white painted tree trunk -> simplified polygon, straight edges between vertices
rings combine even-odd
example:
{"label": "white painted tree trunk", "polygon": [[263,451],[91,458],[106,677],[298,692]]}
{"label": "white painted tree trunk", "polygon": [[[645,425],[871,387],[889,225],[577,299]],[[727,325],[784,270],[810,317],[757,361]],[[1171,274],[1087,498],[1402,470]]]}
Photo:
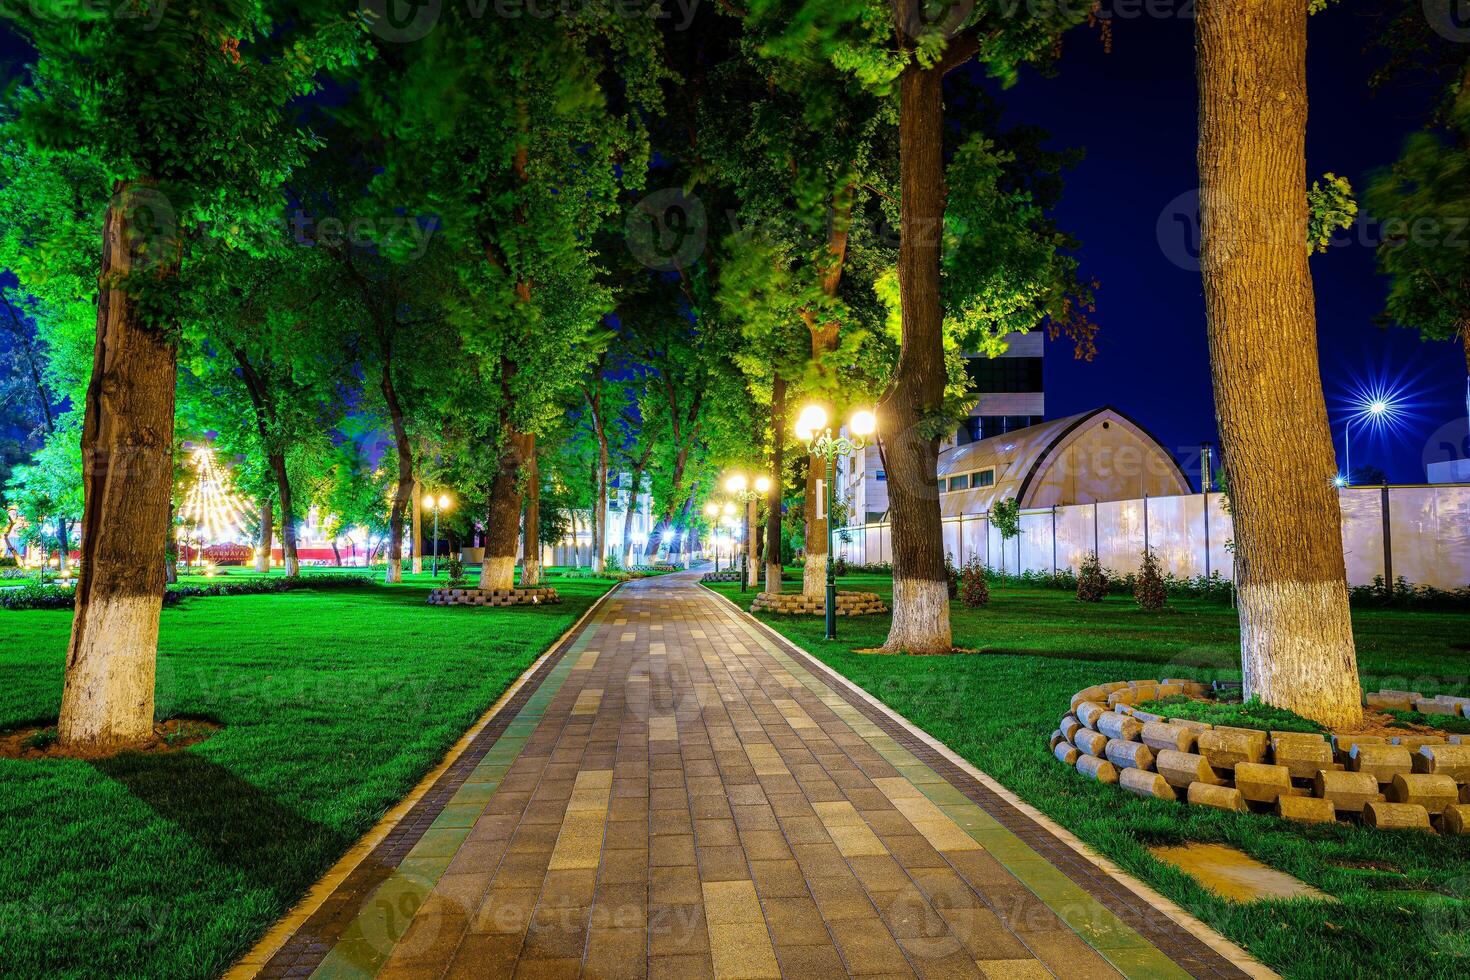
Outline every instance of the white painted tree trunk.
{"label": "white painted tree trunk", "polygon": [[292,556],[284,559],[284,575],[289,578],[299,576],[300,572],[299,558]]}
{"label": "white painted tree trunk", "polygon": [[402,580],[402,560],[389,557],[386,564],[385,579],[385,584],[399,584]]}
{"label": "white painted tree trunk", "polygon": [[523,561],[521,587],[526,588],[540,586],[542,578],[542,563],[538,560],[527,559]]}
{"label": "white painted tree trunk", "polygon": [[515,556],[491,556],[487,554],[482,563],[479,588],[483,590],[510,590],[514,588]]}
{"label": "white painted tree trunk", "polygon": [[69,657],[61,707],[61,740],[70,747],[88,751],[143,742],[152,735],[157,645],[161,599],[153,596],[129,596],[97,603],[88,611],[86,631],[73,628],[73,651]]}
{"label": "white painted tree trunk", "polygon": [[884,646],[885,651],[893,653],[928,654],[948,653],[951,648],[950,615],[948,591],[946,583],[920,579],[895,579],[893,589],[893,616],[889,634]]}

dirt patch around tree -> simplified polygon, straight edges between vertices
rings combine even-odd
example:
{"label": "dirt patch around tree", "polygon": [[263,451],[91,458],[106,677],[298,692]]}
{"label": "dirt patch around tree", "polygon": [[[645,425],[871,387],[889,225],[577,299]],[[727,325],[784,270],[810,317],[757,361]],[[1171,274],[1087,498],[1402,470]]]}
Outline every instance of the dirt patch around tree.
{"label": "dirt patch around tree", "polygon": [[[62,748],[58,742],[55,723],[47,725],[31,725],[0,732],[0,758],[20,760],[71,759],[88,759],[103,758],[116,753],[68,751]],[[124,751],[145,754],[166,754],[181,751],[210,737],[222,730],[223,726],[215,722],[201,719],[175,718],[156,724],[151,738],[142,744],[130,747]]]}

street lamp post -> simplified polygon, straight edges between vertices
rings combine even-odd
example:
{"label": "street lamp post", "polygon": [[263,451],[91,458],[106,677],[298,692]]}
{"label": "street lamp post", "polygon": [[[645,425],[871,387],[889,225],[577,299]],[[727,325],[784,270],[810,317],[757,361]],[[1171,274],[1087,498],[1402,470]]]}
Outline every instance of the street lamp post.
{"label": "street lamp post", "polygon": [[434,518],[434,545],[432,563],[432,576],[437,579],[437,565],[439,546],[439,517],[440,511],[449,507],[451,502],[447,495],[442,494],[438,496],[428,495],[424,498],[424,506],[432,510]]}
{"label": "street lamp post", "polygon": [[756,570],[756,529],[758,522],[758,500],[770,490],[770,481],[766,476],[756,478],[753,489],[745,475],[736,473],[729,476],[725,482],[726,491],[746,505],[746,539],[741,561],[741,593],[746,592],[751,585]]}
{"label": "street lamp post", "polygon": [[719,569],[718,536],[718,517],[720,513],[720,508],[718,504],[712,501],[705,505],[704,512],[708,520],[715,567],[713,572],[718,573]]}
{"label": "street lamp post", "polygon": [[865,448],[867,444],[866,439],[876,431],[877,419],[870,410],[859,410],[852,415],[847,426],[852,438],[833,433],[829,427],[826,411],[818,405],[808,405],[802,410],[795,424],[795,435],[807,446],[809,454],[822,457],[826,465],[825,496],[824,512],[826,517],[827,551],[825,600],[825,640],[836,640],[836,588],[835,565],[833,558],[833,514],[835,466],[837,459]]}

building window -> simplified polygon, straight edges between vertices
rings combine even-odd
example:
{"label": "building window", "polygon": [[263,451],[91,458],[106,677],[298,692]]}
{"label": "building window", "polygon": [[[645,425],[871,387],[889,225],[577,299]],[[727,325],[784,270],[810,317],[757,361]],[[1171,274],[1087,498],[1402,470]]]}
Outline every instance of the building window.
{"label": "building window", "polygon": [[875,480],[879,482],[886,482],[886,472],[883,470],[876,470],[875,473]]}
{"label": "building window", "polygon": [[969,475],[961,475],[948,478],[948,491],[965,490],[969,488]]}
{"label": "building window", "polygon": [[967,373],[974,389],[980,393],[1012,393],[1039,392],[1043,390],[1043,357],[1005,357],[969,357],[966,363]]}
{"label": "building window", "polygon": [[994,485],[995,481],[995,470],[991,468],[972,474],[971,485],[974,488],[990,487]]}

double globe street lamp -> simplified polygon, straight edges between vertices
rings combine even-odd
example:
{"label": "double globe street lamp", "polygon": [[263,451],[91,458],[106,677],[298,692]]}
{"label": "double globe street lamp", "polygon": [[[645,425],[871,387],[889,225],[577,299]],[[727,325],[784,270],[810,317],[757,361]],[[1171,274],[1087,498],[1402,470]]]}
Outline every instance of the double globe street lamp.
{"label": "double globe street lamp", "polygon": [[794,427],[796,437],[806,445],[810,455],[822,457],[826,463],[825,496],[823,513],[826,523],[827,551],[825,597],[825,640],[836,640],[836,587],[832,519],[836,460],[866,448],[868,438],[876,432],[877,422],[874,412],[864,409],[854,412],[846,424],[847,435],[833,433],[829,427],[827,413],[820,405],[812,404],[802,408]]}
{"label": "double globe street lamp", "polygon": [[735,505],[729,502],[722,504],[711,500],[705,505],[704,512],[710,523],[715,574],[719,573],[719,524],[722,514],[726,519],[727,523],[732,519],[736,511]]}
{"label": "double globe street lamp", "polygon": [[757,570],[755,559],[757,547],[756,530],[758,519],[758,501],[769,492],[771,484],[769,477],[760,476],[755,479],[753,488],[745,475],[736,472],[726,478],[725,485],[726,492],[746,506],[746,535],[745,547],[741,557],[741,593],[745,592],[753,584],[751,580]]}

